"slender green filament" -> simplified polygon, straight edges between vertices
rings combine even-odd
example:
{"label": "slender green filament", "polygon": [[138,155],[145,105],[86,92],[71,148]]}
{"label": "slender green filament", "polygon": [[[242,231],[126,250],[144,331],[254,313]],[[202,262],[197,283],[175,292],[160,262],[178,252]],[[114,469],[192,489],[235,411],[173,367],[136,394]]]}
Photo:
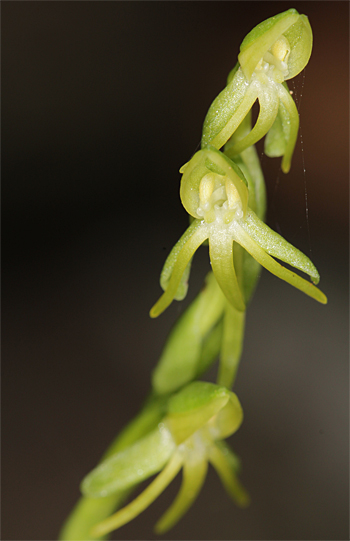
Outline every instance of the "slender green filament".
{"label": "slender green filament", "polygon": [[239,481],[222,450],[217,445],[213,445],[210,449],[209,456],[209,460],[215,469],[225,489],[238,506],[245,507],[249,505],[250,501],[249,495]]}
{"label": "slender green filament", "polygon": [[183,456],[181,452],[177,451],[163,470],[145,490],[127,506],[118,511],[107,519],[99,523],[92,529],[91,534],[98,537],[106,534],[122,526],[130,521],[143,511],[163,492],[168,485],[175,477],[182,467],[183,460]]}
{"label": "slender green filament", "polygon": [[208,466],[207,458],[204,456],[200,456],[199,460],[197,457],[192,460],[185,460],[183,468],[183,479],[180,490],[173,503],[155,525],[155,532],[161,534],[172,528],[187,511],[196,499],[202,487],[205,480]]}
{"label": "slender green filament", "polygon": [[213,271],[218,283],[224,294],[229,301],[236,309],[241,312],[245,310],[245,303],[238,283],[233,261],[233,240],[231,236],[224,233],[219,233],[211,236],[209,242],[210,258]]}
{"label": "slender green filament", "polygon": [[208,233],[199,227],[185,244],[180,253],[175,264],[167,289],[152,308],[149,315],[153,318],[158,317],[171,303],[175,296],[183,274],[194,253],[199,247],[208,237]]}
{"label": "slender green filament", "polygon": [[236,239],[259,263],[273,274],[277,276],[316,300],[323,304],[327,304],[327,298],[322,292],[311,283],[302,278],[298,275],[287,269],[277,262],[262,249],[241,227],[237,226],[237,235]]}

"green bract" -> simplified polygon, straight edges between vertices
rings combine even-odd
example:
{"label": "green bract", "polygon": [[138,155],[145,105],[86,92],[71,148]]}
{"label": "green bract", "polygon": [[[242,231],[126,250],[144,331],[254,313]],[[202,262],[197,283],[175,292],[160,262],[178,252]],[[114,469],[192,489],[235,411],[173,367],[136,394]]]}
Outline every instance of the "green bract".
{"label": "green bract", "polygon": [[269,156],[283,156],[282,169],[285,173],[289,171],[299,125],[299,117],[297,109],[284,81],[296,76],[306,65],[310,57],[312,46],[312,32],[307,17],[299,14],[294,8],[265,21],[252,30],[242,42],[238,58],[239,64],[229,75],[227,86],[217,97],[210,107],[203,126],[202,147],[210,144],[219,149],[228,141],[244,119],[256,100],[259,100],[260,112],[255,126],[246,137],[227,146],[224,153],[233,158],[265,136],[274,125],[278,114],[277,125],[274,130],[275,134],[273,142],[270,140],[265,149]]}
{"label": "green bract", "polygon": [[152,381],[154,391],[162,395],[166,393],[173,392],[197,378],[209,368],[216,359],[220,357],[218,380],[219,384],[231,389],[237,370],[242,348],[245,312],[236,311],[226,299],[217,283],[214,275],[211,271],[206,278],[204,286],[195,299],[176,323],[169,336],[165,347],[153,374]]}
{"label": "green bract", "polygon": [[96,498],[107,497],[117,491],[128,489],[143,479],[162,469],[161,473],[151,483],[136,499],[113,515],[93,527],[91,534],[99,537],[120,527],[134,518],[153,502],[183,467],[183,480],[178,497],[154,527],[158,533],[163,533],[174,525],[194,502],[205,480],[208,462],[212,464],[217,471],[227,491],[240,507],[249,504],[249,497],[237,479],[237,459],[227,445],[220,441],[232,434],[239,428],[243,418],[242,408],[235,394],[220,386],[203,382],[194,382],[168,400],[168,413],[153,432],[130,447],[103,462],[85,478],[82,484],[82,492],[88,497]]}
{"label": "green bract", "polygon": [[[223,161],[221,153],[211,147],[201,150],[182,168],[183,174],[180,192],[185,208],[196,218],[188,230],[186,242],[182,242],[183,236],[173,250],[177,255],[172,260],[172,268],[168,271],[170,278],[166,290],[151,310],[150,317],[157,317],[173,300],[186,267],[197,249],[205,240],[209,238],[209,252],[213,272],[222,292],[237,311],[245,311],[244,293],[238,281],[235,269],[233,244],[236,243],[243,247],[256,261],[271,272],[321,303],[327,303],[325,295],[312,284],[281,265],[272,258],[275,257],[309,275],[314,283],[318,283],[319,277],[318,271],[309,259],[261,221],[255,213],[247,205],[247,190],[242,178],[243,174],[238,175],[237,171],[238,167],[226,157]],[[228,165],[226,170],[223,166],[223,162]],[[233,173],[231,178],[227,172]]]}
{"label": "green bract", "polygon": [[206,279],[205,284],[195,300],[177,322],[172,330],[153,375],[152,380],[153,387],[156,393],[161,394],[173,392],[200,376],[217,357],[219,353],[222,337],[222,326],[220,322],[224,315],[226,300],[214,277],[213,273],[209,273]]}

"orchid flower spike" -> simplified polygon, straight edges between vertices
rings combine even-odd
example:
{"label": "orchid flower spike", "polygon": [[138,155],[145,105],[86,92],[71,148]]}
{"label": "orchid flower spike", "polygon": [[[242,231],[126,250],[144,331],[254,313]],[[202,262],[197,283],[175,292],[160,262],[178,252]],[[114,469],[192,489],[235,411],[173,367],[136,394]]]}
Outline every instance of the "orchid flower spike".
{"label": "orchid flower spike", "polygon": [[183,174],[181,182],[180,194],[182,202],[186,210],[195,219],[174,247],[166,260],[161,277],[161,283],[164,293],[150,311],[151,317],[157,317],[165,310],[183,287],[183,280],[188,278],[184,274],[196,250],[205,240],[209,238],[209,250],[212,269],[219,285],[226,298],[237,311],[245,311],[244,288],[238,284],[243,282],[244,275],[237,278],[234,262],[234,243],[238,243],[261,265],[274,274],[323,304],[327,302],[326,296],[311,283],[275,261],[274,257],[309,275],[314,285],[319,282],[319,273],[309,258],[268,227],[248,206],[248,195],[247,182],[242,172],[234,162],[210,145],[195,154],[191,160],[180,169]]}
{"label": "orchid flower spike", "polygon": [[252,130],[241,141],[229,142],[225,148],[225,153],[232,158],[254,144],[268,133],[265,143],[265,153],[270,157],[283,156],[282,169],[286,174],[289,170],[299,128],[299,115],[294,101],[289,92],[286,81],[294,77],[304,69],[310,57],[312,48],[312,31],[307,17],[298,13],[294,8],[268,19],[257,26],[246,36],[241,45],[237,64],[228,76],[228,83],[224,90],[219,94],[210,107],[203,126],[202,149],[209,143],[218,149],[225,145],[258,99],[260,109],[257,121]]}
{"label": "orchid flower spike", "polygon": [[249,503],[249,496],[239,482],[236,475],[239,468],[239,460],[223,440],[235,432],[239,427],[243,418],[242,408],[236,395],[225,388],[209,383],[196,381],[171,397],[168,403],[168,413],[156,429],[127,449],[110,457],[96,468],[83,480],[82,491],[87,497],[104,498],[119,491],[124,491],[160,471],[158,475],[145,490],[130,503],[113,515],[94,526],[90,534],[99,538],[129,522],[150,505],[163,491],[183,467],[183,479],[179,493],[171,506],[155,525],[156,533],[162,533],[173,527],[187,511],[198,495],[206,477],[208,462],[215,468],[227,492],[239,506],[244,507]]}

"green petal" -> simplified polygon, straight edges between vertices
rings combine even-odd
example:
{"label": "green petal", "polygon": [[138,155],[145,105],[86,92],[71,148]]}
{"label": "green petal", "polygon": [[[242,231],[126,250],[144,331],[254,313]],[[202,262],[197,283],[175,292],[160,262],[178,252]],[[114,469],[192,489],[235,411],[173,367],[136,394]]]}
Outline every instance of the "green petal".
{"label": "green petal", "polygon": [[258,96],[259,88],[255,85],[249,85],[241,69],[239,69],[231,81],[212,103],[204,120],[201,144],[202,148],[209,144],[219,149],[225,144],[241,123],[252,107]]}
{"label": "green petal", "polygon": [[[164,292],[167,289],[173,270],[180,252],[186,243],[200,226],[200,222],[198,220],[194,220],[172,249],[165,262],[160,277],[160,284]],[[179,300],[183,300],[186,296],[188,288],[188,280],[190,272],[191,262],[190,260],[181,278],[181,280],[175,295],[173,299]]]}
{"label": "green petal", "polygon": [[205,382],[196,381],[188,385],[178,393],[169,399],[168,408],[168,414],[166,418],[166,422],[177,444],[181,443],[202,427],[227,404],[230,399],[230,392],[225,388],[220,386]]}
{"label": "green petal", "polygon": [[249,495],[239,481],[232,466],[232,462],[217,445],[210,446],[209,460],[217,472],[223,485],[227,492],[239,507],[246,507],[250,502]]}
{"label": "green petal", "polygon": [[233,452],[233,451],[229,445],[225,440],[215,441],[215,445],[221,452],[225,457],[230,467],[235,474],[239,474],[240,473],[242,468],[241,461],[241,460],[237,454]]}
{"label": "green petal", "polygon": [[228,401],[212,419],[211,419],[203,430],[209,430],[210,440],[220,440],[228,437],[237,431],[243,421],[243,410],[238,398],[234,392],[230,392]]}
{"label": "green petal", "polygon": [[316,268],[309,258],[296,248],[289,243],[282,237],[271,229],[257,217],[253,211],[249,211],[245,220],[242,220],[240,225],[257,244],[270,255],[277,258],[309,275],[315,284],[319,283],[320,277]]}
{"label": "green petal", "polygon": [[222,131],[230,119],[235,113],[242,102],[248,86],[246,79],[242,71],[235,66],[234,71],[227,85],[218,95],[211,104],[204,120],[203,127],[201,145],[202,148],[211,143],[215,136]]}
{"label": "green petal", "polygon": [[245,311],[245,305],[242,294],[239,287],[233,263],[233,241],[231,236],[219,231],[218,233],[210,236],[209,243],[210,258],[213,272],[218,283],[224,294],[228,300],[238,311]]}
{"label": "green petal", "polygon": [[204,340],[207,335],[222,316],[226,300],[217,283],[213,273],[209,273],[206,279],[205,286],[177,322],[171,332],[158,364],[155,369],[152,378],[153,387],[158,394],[162,394],[175,391],[196,377]]}
{"label": "green petal", "polygon": [[165,424],[161,423],[158,428],[128,448],[112,456],[104,461],[88,474],[83,481],[81,487],[83,494],[92,497],[105,497],[117,491],[126,489],[142,481],[160,470],[168,460],[175,448],[175,443],[169,430]]}
{"label": "green petal", "polygon": [[[178,255],[172,271],[171,277],[166,290],[153,307],[150,312],[150,316],[153,318],[158,317],[172,302],[176,294],[184,272],[189,262],[198,248],[208,237],[207,229],[202,227],[194,222],[193,222],[196,226],[192,235],[185,243],[181,249]],[[189,227],[191,228],[193,224]]]}
{"label": "green petal", "polygon": [[288,60],[288,66],[289,74],[286,80],[294,77],[304,69],[308,62],[311,55],[313,41],[312,30],[308,18],[304,15],[300,15],[299,20],[283,33],[288,40],[291,47],[291,51]]}
{"label": "green petal", "polygon": [[242,69],[249,82],[256,67],[260,60],[268,50],[282,34],[286,35],[286,31],[297,22],[300,16],[294,8],[279,14],[264,21],[255,27],[244,39],[240,47],[240,52],[238,59]]}
{"label": "green petal", "polygon": [[275,90],[271,87],[262,92],[258,95],[260,109],[257,121],[254,127],[249,134],[232,145],[225,151],[226,155],[232,158],[247,148],[253,145],[266,135],[272,126],[278,113],[279,100]]}
{"label": "green petal", "polygon": [[[278,112],[274,124],[268,132],[264,141],[264,152],[267,156],[272,157],[279,157],[284,155],[286,150],[286,146],[290,136],[290,129],[289,116],[285,107],[280,100]],[[285,82],[283,85],[286,89],[288,93],[289,91],[288,87]]]}
{"label": "green petal", "polygon": [[239,68],[239,63],[237,62],[234,67],[229,73],[227,79],[227,85],[230,84]]}
{"label": "green petal", "polygon": [[299,114],[296,106],[294,101],[289,92],[285,89],[283,85],[278,85],[278,94],[281,101],[287,112],[288,116],[288,120],[281,119],[286,123],[285,131],[288,131],[288,138],[286,141],[286,146],[281,166],[283,172],[288,173],[290,169],[292,157],[298,134],[299,126]]}
{"label": "green petal", "polygon": [[238,311],[227,302],[225,312],[223,333],[218,376],[217,383],[228,388],[231,388],[234,382],[240,359],[243,345],[244,332],[245,312]]}
{"label": "green petal", "polygon": [[202,457],[198,460],[196,457],[192,460],[185,460],[183,468],[183,478],[180,490],[176,498],[173,503],[155,525],[155,531],[158,535],[164,533],[174,526],[188,510],[194,502],[200,491],[205,480],[208,465],[206,457]]}
{"label": "green petal", "polygon": [[180,470],[183,462],[183,457],[181,453],[177,451],[164,469],[146,489],[128,505],[107,519],[94,526],[91,532],[91,535],[101,536],[110,532],[120,527],[129,522],[137,516],[143,511],[161,494],[174,478]]}
{"label": "green petal", "polygon": [[321,291],[312,284],[284,267],[277,262],[264,251],[241,227],[237,226],[236,231],[236,241],[240,243],[259,263],[273,274],[295,287],[314,299],[323,304],[327,304],[327,298]]}

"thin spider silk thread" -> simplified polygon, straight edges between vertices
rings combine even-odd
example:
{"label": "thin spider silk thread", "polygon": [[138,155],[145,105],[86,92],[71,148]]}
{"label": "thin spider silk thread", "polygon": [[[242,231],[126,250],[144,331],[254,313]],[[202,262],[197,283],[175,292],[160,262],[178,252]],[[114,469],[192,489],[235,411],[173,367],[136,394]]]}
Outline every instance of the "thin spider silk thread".
{"label": "thin spider silk thread", "polygon": [[[309,219],[308,194],[307,190],[306,169],[305,164],[304,145],[301,124],[301,120],[299,126],[299,131],[301,147],[301,152],[303,172],[304,188],[305,210],[308,244],[308,248],[310,255],[312,254],[311,241],[311,237]],[[293,97],[297,107],[298,113],[300,109],[302,101],[304,85],[305,85],[305,67],[302,73],[303,75],[301,82],[301,85],[296,88],[295,79],[291,80],[293,88],[290,92]],[[280,164],[275,183],[271,204],[271,210],[274,211],[275,207],[275,202],[280,184],[281,164]],[[275,223],[277,231],[282,234],[277,220]],[[264,154],[262,151],[260,158],[261,165],[264,155]],[[299,80],[297,77],[297,83]]]}
{"label": "thin spider silk thread", "polygon": [[[305,207],[305,211],[307,231],[310,257],[312,253],[311,242],[310,226],[309,221],[309,213],[308,200],[307,185],[306,174],[305,159],[304,148],[303,137],[302,133],[301,120],[299,126],[299,131],[301,147],[301,152],[303,172],[304,186]],[[292,82],[295,96],[295,100],[297,105],[298,112],[300,111],[303,94],[303,91],[305,83],[305,69],[304,67],[301,83],[300,94],[298,87],[298,92],[295,91],[295,83],[294,78]]]}

